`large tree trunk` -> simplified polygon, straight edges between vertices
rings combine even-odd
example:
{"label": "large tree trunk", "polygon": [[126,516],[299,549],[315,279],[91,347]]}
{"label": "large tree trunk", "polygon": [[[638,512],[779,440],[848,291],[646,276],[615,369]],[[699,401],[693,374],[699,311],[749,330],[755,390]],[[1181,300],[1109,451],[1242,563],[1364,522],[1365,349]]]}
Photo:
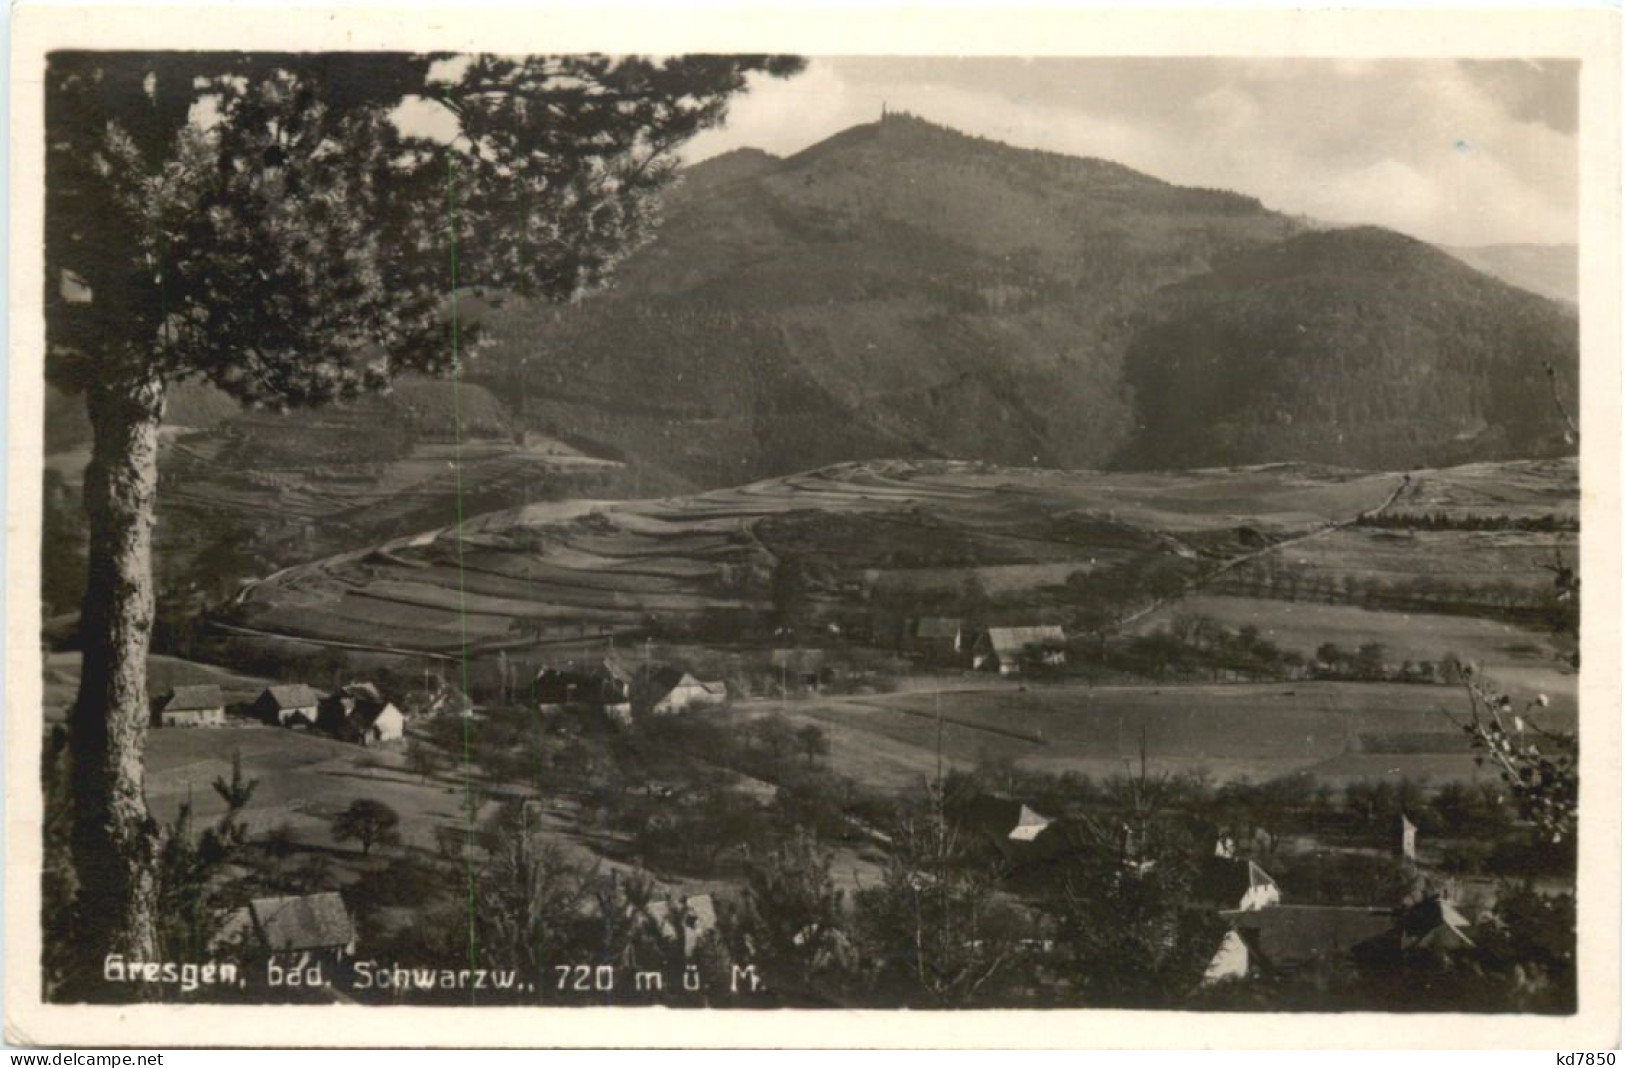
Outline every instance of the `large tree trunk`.
{"label": "large tree trunk", "polygon": [[151,545],[157,482],[158,431],[163,411],[163,382],[156,379],[92,384],[86,397],[94,444],[83,487],[89,528],[89,576],[81,623],[83,657],[80,690],[69,722],[74,810],[72,853],[78,888],[75,928],[85,962],[99,977],[105,955],[119,952],[128,960],[157,960],[158,829],[147,809],[143,792],[145,736],[150,714],[146,683],[148,650],[154,616]]}

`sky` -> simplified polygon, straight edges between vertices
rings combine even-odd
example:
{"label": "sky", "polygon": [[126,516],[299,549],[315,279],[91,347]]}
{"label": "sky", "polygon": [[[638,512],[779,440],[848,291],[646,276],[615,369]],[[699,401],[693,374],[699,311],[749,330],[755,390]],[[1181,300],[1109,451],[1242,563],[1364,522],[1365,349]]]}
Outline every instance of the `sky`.
{"label": "sky", "polygon": [[1070,58],[1060,59],[843,57],[811,59],[806,72],[789,80],[760,79],[732,105],[726,125],[697,136],[684,153],[690,163],[742,146],[787,155],[851,126],[877,119],[883,104],[959,130],[1016,145],[1112,160],[1178,184],[1225,188],[1256,196],[1269,208],[1330,223],[1383,225],[1439,244],[1576,243],[1578,236],[1578,64],[1570,61],[1292,60],[1201,58]]}

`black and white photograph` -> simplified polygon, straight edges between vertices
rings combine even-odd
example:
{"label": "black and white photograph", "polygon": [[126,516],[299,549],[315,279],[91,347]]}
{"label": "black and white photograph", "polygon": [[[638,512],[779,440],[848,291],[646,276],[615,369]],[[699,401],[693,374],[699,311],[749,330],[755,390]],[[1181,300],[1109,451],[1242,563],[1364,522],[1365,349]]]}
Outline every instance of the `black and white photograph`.
{"label": "black and white photograph", "polygon": [[[39,432],[27,468],[39,505],[9,542],[38,584],[9,589],[10,667],[25,617],[28,690],[8,688],[8,744],[29,754],[6,806],[29,805],[32,866],[8,868],[10,929],[8,960],[49,1008],[673,1008],[721,1022],[782,1008],[816,1030],[820,1010],[1034,1010],[1249,1014],[1451,1014],[1463,1045],[1477,1023],[1618,1018],[1618,647],[1582,667],[1582,629],[1617,627],[1618,576],[1581,568],[1585,504],[1618,510],[1619,475],[1581,455],[1617,456],[1619,350],[1582,353],[1582,327],[1617,328],[1617,292],[1582,283],[1589,255],[1617,273],[1617,130],[1607,128],[1605,227],[1588,229],[1582,55],[1093,54],[1085,32],[1070,53],[802,48],[550,49],[543,33],[467,47],[449,31],[444,46],[282,48],[276,40],[129,48],[81,34],[12,67],[32,82],[40,185],[16,253],[38,261],[11,314],[38,318],[38,355],[12,345],[11,380],[34,380]],[[1587,985],[1580,930],[1597,930],[1614,976]],[[1613,859],[1602,897],[1581,892],[1585,856]]]}

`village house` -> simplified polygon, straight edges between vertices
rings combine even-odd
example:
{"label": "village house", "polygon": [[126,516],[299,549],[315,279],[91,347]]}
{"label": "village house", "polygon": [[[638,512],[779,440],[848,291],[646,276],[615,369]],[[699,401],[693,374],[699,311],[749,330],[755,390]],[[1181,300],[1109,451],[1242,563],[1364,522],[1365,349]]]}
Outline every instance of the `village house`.
{"label": "village house", "polygon": [[1254,861],[1221,854],[1205,858],[1197,870],[1192,887],[1193,900],[1225,909],[1248,911],[1279,903],[1281,899],[1280,889],[1275,880]]}
{"label": "village house", "polygon": [[211,727],[225,725],[224,700],[219,686],[212,684],[176,686],[155,704],[155,724],[162,727]]}
{"label": "village house", "polygon": [[354,741],[364,746],[400,741],[404,736],[405,717],[394,704],[386,701],[380,704],[361,704],[348,718],[341,736],[345,740]]}
{"label": "village house", "polygon": [[836,680],[836,671],[826,663],[825,650],[815,648],[776,648],[769,652],[769,666],[773,677],[771,681],[787,694],[794,691],[821,692],[823,688]]}
{"label": "village house", "polygon": [[369,683],[353,683],[343,687],[321,704],[318,722],[321,729],[339,739],[367,746],[397,741],[404,736],[405,717],[395,705],[384,698],[375,686]]}
{"label": "village house", "polygon": [[679,903],[663,900],[650,903],[647,907],[647,914],[664,937],[676,941],[680,925],[684,957],[691,955],[706,934],[716,928],[717,912],[711,894],[700,894],[686,897]]}
{"label": "village house", "polygon": [[637,707],[651,714],[670,714],[694,708],[717,707],[727,703],[728,695],[726,683],[721,681],[704,681],[679,668],[665,667],[650,672],[640,681]]}
{"label": "village house", "polygon": [[254,714],[265,722],[286,727],[313,727],[317,723],[320,697],[316,691],[304,684],[270,685],[261,693],[252,706]]}
{"label": "village house", "polygon": [[1207,984],[1264,973],[1289,975],[1321,963],[1352,959],[1366,946],[1373,947],[1394,928],[1394,915],[1391,909],[1359,906],[1294,905],[1275,903],[1259,908],[1221,910],[1218,914],[1230,924],[1204,974],[1203,983]]}
{"label": "village house", "polygon": [[355,926],[339,892],[325,891],[308,895],[255,898],[229,916],[216,940],[216,946],[228,945],[246,938],[271,954],[273,959],[286,966],[302,968],[319,963],[339,963],[354,956],[357,946]]}
{"label": "village house", "polygon": [[431,677],[428,689],[413,691],[402,698],[402,709],[405,714],[414,717],[452,716],[467,718],[474,716],[474,705],[472,700],[456,686],[438,677]]}
{"label": "village house", "polygon": [[1404,911],[1392,934],[1400,953],[1426,949],[1435,952],[1451,952],[1476,948],[1465,930],[1472,925],[1446,896],[1427,897]]}
{"label": "village house", "polygon": [[977,670],[997,671],[1001,675],[1019,674],[1030,662],[1056,667],[1066,662],[1064,630],[1058,625],[1031,625],[1016,627],[991,627],[979,634],[972,648],[972,665]]}
{"label": "village house", "polygon": [[1365,967],[1392,967],[1408,954],[1426,952],[1442,957],[1475,947],[1466,930],[1471,924],[1446,896],[1432,895],[1399,909],[1358,906],[1291,906],[1272,902],[1261,907],[1220,911],[1231,924],[1204,976],[1204,984],[1265,973],[1290,974],[1319,963],[1342,960]]}
{"label": "village house", "polygon": [[578,668],[571,664],[563,668],[543,667],[533,679],[533,697],[542,712],[554,712],[573,706],[600,710],[617,719],[630,720],[633,675],[615,659],[607,657],[597,663]]}
{"label": "village house", "polygon": [[950,802],[947,814],[967,844],[976,844],[999,856],[1009,867],[1011,876],[1026,883],[1033,869],[1060,863],[1063,856],[1073,855],[1071,836],[1065,833],[1057,820],[1038,812],[1023,802],[989,794],[977,794]]}
{"label": "village house", "polygon": [[966,633],[961,619],[950,617],[921,617],[905,622],[904,645],[907,651],[919,656],[946,659],[967,652]]}

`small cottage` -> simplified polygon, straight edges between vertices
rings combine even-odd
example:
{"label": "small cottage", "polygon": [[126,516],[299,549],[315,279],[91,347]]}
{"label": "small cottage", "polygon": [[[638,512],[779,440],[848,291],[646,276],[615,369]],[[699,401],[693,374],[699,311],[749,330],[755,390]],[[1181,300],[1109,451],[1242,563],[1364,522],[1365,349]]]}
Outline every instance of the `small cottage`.
{"label": "small cottage", "polygon": [[246,938],[256,942],[280,961],[298,967],[320,962],[340,962],[353,956],[356,950],[355,926],[339,893],[326,891],[307,895],[256,898],[228,918],[217,940],[217,946]]}
{"label": "small cottage", "polygon": [[224,699],[218,684],[176,686],[156,703],[155,724],[162,727],[211,727],[225,725]]}
{"label": "small cottage", "polygon": [[256,716],[268,723],[286,727],[312,727],[317,723],[320,698],[316,691],[304,684],[269,685],[254,702],[253,709]]}

